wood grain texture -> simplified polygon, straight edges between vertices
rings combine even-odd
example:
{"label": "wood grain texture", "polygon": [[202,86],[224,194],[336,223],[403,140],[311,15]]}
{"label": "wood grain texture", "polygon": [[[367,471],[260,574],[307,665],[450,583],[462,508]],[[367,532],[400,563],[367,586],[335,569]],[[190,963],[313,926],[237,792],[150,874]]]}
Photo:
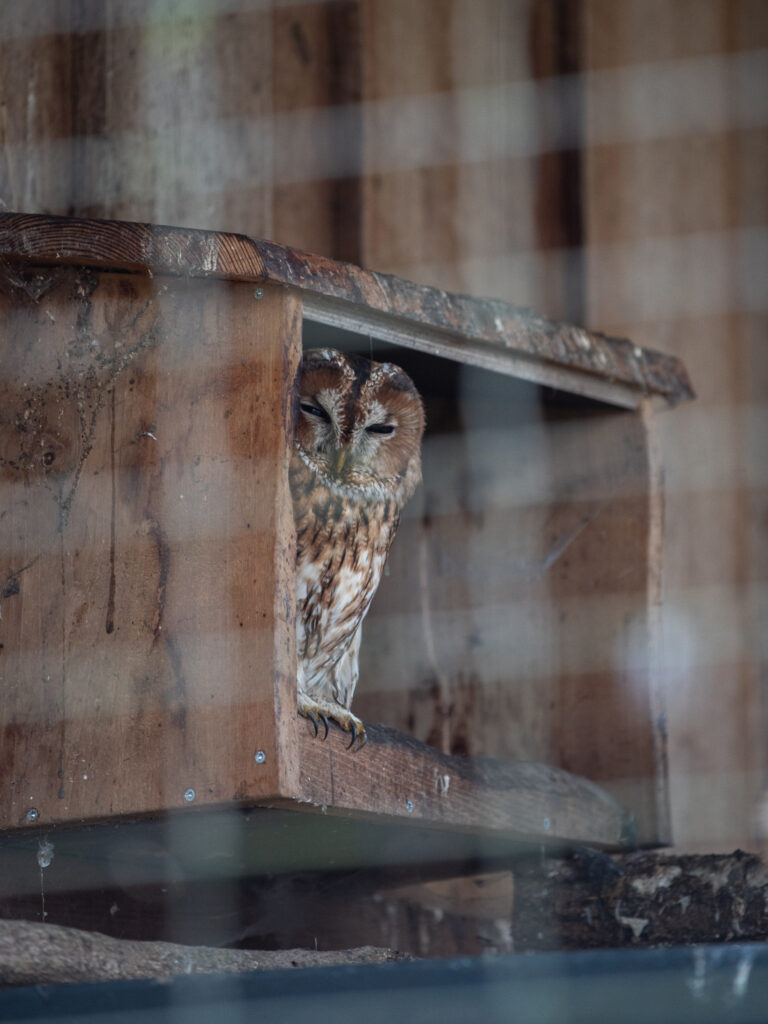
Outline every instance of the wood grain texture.
{"label": "wood grain texture", "polygon": [[[295,725],[292,617],[294,541],[287,463],[292,428],[290,392],[300,349],[297,305],[284,291],[266,288],[257,300],[251,287],[210,280],[190,289],[187,282],[62,268],[39,277],[33,293],[26,278],[6,277],[13,294],[1,296],[5,326],[0,431],[0,517],[3,593],[0,631],[2,666],[2,828],[26,823],[29,810],[43,823],[155,811],[192,802],[243,800],[293,789],[294,761],[285,756]],[[257,749],[267,755],[263,765],[253,761]]]}
{"label": "wood grain texture", "polygon": [[0,164],[0,209],[22,209],[61,214],[72,211],[71,201],[75,185],[68,139],[74,134],[77,105],[72,103],[74,44],[72,37],[63,31],[46,31],[49,20],[66,25],[72,6],[69,0],[54,0],[49,4],[30,7],[5,3],[0,10],[0,134],[4,156]]}
{"label": "wood grain texture", "polygon": [[[463,262],[475,250],[471,242],[463,250],[462,241],[473,237],[463,205],[462,128],[462,110],[455,88],[462,75],[462,60],[455,60],[456,4],[451,0],[425,0],[415,5],[406,0],[368,0],[362,5],[363,109],[363,161],[361,231],[362,262],[426,282],[438,275],[444,288],[467,289]],[[478,48],[478,37],[472,34],[472,15],[464,15],[462,49],[467,56]],[[437,262],[443,273],[429,272]]]}
{"label": "wood grain texture", "polygon": [[[360,77],[363,54],[359,36],[359,0],[337,0],[307,4],[278,5],[271,13],[272,31],[272,99],[274,112],[275,156],[272,190],[273,224],[268,236],[340,259],[361,263],[361,175],[362,117]],[[249,221],[241,221],[241,226],[250,232]]]}
{"label": "wood grain texture", "polygon": [[477,343],[503,360],[505,354],[544,367],[574,371],[579,378],[616,382],[641,395],[660,395],[673,402],[693,395],[685,368],[676,359],[636,346],[626,339],[612,338],[574,326],[547,320],[532,312],[499,301],[452,294],[268,242],[232,235],[146,225],[13,214],[0,215],[0,257],[20,259],[37,264],[70,264],[167,274],[289,285],[311,297],[342,303],[354,318],[355,311],[383,314],[392,322],[427,327],[467,344]]}
{"label": "wood grain texture", "polygon": [[597,846],[617,847],[634,842],[634,824],[630,816],[599,787],[590,782],[544,764],[447,756],[403,733],[381,725],[369,725],[367,745],[358,752],[349,751],[342,732],[334,728],[324,742],[315,738],[310,728],[300,730],[301,799],[325,810],[372,813],[422,824],[504,832],[522,841],[535,839],[556,843],[588,842]]}
{"label": "wood grain texture", "polygon": [[0,74],[0,134],[4,143],[4,159],[0,168],[0,208],[85,216],[141,219],[231,229],[234,225],[256,234],[271,234],[273,150],[264,144],[264,128],[273,110],[271,12],[261,4],[242,3],[234,7],[171,5],[158,17],[145,2],[126,2],[117,6],[52,0],[29,10],[7,3],[0,10],[0,39],[4,40]]}
{"label": "wood grain texture", "polygon": [[535,215],[538,249],[547,253],[547,274],[542,275],[540,306],[549,311],[557,310],[563,319],[584,323],[585,304],[584,271],[585,254],[582,215],[582,148],[583,138],[582,81],[580,77],[582,11],[580,0],[537,0],[531,6],[529,37],[532,75],[537,87],[534,94],[537,130],[542,141],[541,150],[536,156]]}

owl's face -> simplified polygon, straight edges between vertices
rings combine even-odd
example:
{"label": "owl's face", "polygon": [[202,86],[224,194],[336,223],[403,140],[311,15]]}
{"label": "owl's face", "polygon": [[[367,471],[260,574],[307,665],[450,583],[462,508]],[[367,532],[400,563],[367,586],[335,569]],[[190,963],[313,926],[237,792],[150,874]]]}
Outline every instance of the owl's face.
{"label": "owl's face", "polygon": [[297,423],[297,444],[304,461],[331,488],[349,493],[354,492],[366,498],[409,497],[420,478],[420,444],[425,422],[422,403],[414,384],[404,371],[390,363],[377,363],[355,354],[347,354],[331,349],[307,350],[302,362]]}

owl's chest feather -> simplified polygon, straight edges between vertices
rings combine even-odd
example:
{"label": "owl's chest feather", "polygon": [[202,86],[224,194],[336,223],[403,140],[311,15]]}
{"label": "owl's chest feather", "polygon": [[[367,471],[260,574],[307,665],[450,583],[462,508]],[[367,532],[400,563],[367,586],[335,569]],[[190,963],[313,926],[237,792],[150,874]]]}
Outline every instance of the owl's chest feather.
{"label": "owl's chest feather", "polygon": [[292,480],[297,538],[297,572],[296,583],[297,637],[300,655],[313,658],[325,651],[337,650],[353,636],[366,612],[380,580],[390,545],[397,527],[399,510],[393,501],[368,502],[337,494],[313,480],[307,481],[301,467],[296,467]]}
{"label": "owl's chest feather", "polygon": [[329,510],[323,503],[297,523],[297,603],[300,608],[307,599],[333,610],[336,618],[345,617],[351,609],[370,600],[379,581],[396,525],[396,516],[390,512],[386,517],[384,507],[355,507],[353,503],[345,503],[341,510]]}

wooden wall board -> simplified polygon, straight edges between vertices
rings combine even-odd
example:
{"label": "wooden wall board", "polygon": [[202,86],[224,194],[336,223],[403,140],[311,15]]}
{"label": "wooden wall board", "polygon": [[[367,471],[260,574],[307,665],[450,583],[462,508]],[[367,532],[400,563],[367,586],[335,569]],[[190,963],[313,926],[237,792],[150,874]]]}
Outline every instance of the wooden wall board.
{"label": "wooden wall board", "polygon": [[660,395],[672,402],[694,395],[684,367],[677,360],[637,346],[625,339],[608,337],[575,326],[550,321],[529,310],[516,308],[500,301],[455,295],[268,242],[236,235],[127,223],[2,213],[0,217],[0,257],[21,259],[38,264],[79,264],[112,269],[145,270],[158,274],[177,274],[289,285],[302,291],[306,316],[375,333],[393,328],[402,344],[428,330],[433,350],[442,345],[449,356],[471,362],[483,358],[497,369],[588,394],[593,381],[600,397],[608,401],[611,385],[616,385],[616,402],[637,405],[645,395]]}
{"label": "wooden wall board", "polygon": [[561,319],[584,322],[584,235],[581,200],[582,184],[583,106],[580,44],[583,14],[581,0],[535,0],[531,5],[530,28],[531,73],[536,84],[533,101],[540,148],[535,157],[535,215],[538,245],[548,256],[549,274],[543,276],[541,296],[536,304],[550,311],[559,310]]}
{"label": "wooden wall board", "polygon": [[271,233],[273,152],[264,142],[264,124],[273,112],[271,13],[262,3],[204,7],[175,4],[159,13],[144,2],[125,2],[115,6],[53,0],[31,7],[4,3],[0,9],[2,129],[6,159],[0,169],[0,196],[3,206],[69,215],[143,219],[155,222],[189,222],[192,210],[196,225],[227,228],[246,225],[253,234]]}
{"label": "wooden wall board", "polygon": [[[305,4],[277,5],[272,11],[272,94],[274,145],[272,196],[272,222],[268,237],[357,263],[361,262],[360,241],[363,116],[361,89],[360,0],[338,0]],[[247,220],[240,220],[240,228],[253,233]]]}
{"label": "wooden wall board", "polygon": [[[364,104],[362,203],[360,222],[362,263],[389,269],[443,263],[443,287],[457,289],[463,286],[462,260],[469,255],[470,246],[461,244],[469,236],[461,221],[462,169],[458,161],[462,142],[462,113],[459,99],[450,89],[462,75],[462,62],[455,59],[456,4],[451,0],[422,0],[417,6],[405,0],[367,0],[362,5],[362,72]],[[476,50],[477,38],[466,25],[462,44],[467,55]],[[410,229],[404,234],[399,227],[404,220]]]}
{"label": "wooden wall board", "polygon": [[2,302],[4,329],[0,452],[3,706],[2,827],[41,822],[153,812],[186,803],[254,799],[295,788],[295,761],[285,755],[295,736],[295,661],[292,629],[293,523],[287,471],[292,422],[290,393],[300,353],[299,305],[284,289],[264,288],[258,300],[251,286],[217,281],[153,280],[145,276],[60,268],[38,274],[33,296],[7,274]]}
{"label": "wooden wall board", "polygon": [[[768,151],[765,128],[745,116],[755,96],[765,94],[757,84],[733,91],[733,81],[756,82],[765,74],[761,50],[768,38],[768,6],[748,0],[708,0],[683,4],[647,3],[643,0],[584,0],[583,62],[593,81],[614,77],[625,85],[608,96],[589,89],[585,106],[584,217],[587,243],[586,318],[590,324],[658,346],[686,361],[695,374],[698,401],[654,420],[665,463],[665,534],[658,565],[664,565],[664,604],[659,616],[666,643],[654,677],[666,696],[673,834],[679,850],[705,852],[756,849],[765,842],[764,805],[768,790],[766,601],[766,407],[768,403],[768,361],[764,263],[745,240],[759,236],[768,220]],[[687,96],[708,97],[705,121],[685,119]],[[651,100],[657,88],[666,96],[663,117]]]}

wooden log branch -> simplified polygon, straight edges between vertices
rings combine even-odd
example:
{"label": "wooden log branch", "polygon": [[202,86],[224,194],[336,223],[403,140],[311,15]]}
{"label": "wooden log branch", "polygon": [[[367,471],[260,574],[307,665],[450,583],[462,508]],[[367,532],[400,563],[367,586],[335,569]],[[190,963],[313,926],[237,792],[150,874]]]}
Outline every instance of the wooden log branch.
{"label": "wooden log branch", "polygon": [[[501,301],[453,294],[274,243],[238,235],[136,223],[0,213],[0,260],[22,261],[33,265],[74,265],[108,269],[288,285],[301,291],[307,318],[368,333],[429,352],[439,347],[441,354],[503,372],[633,407],[644,395],[659,395],[671,402],[694,397],[685,367],[674,357],[639,347],[626,339],[614,338],[569,324],[549,320],[528,309],[511,306]],[[7,268],[2,276],[12,284],[15,273]],[[20,281],[20,286],[27,292],[35,283]]]}
{"label": "wooden log branch", "polygon": [[730,855],[685,855],[642,853],[613,856],[582,849],[564,860],[541,860],[515,866],[514,944],[517,951],[685,945],[695,943],[765,941],[768,936],[768,866],[759,856],[738,851]]}
{"label": "wooden log branch", "polygon": [[234,950],[182,945],[164,942],[146,942],[116,939],[97,933],[71,928],[25,921],[0,921],[0,986],[139,979],[166,979],[181,975],[212,973],[237,973],[249,971],[346,964],[381,963],[412,958],[407,955],[369,946],[349,950],[317,951],[302,949],[271,951]]}

